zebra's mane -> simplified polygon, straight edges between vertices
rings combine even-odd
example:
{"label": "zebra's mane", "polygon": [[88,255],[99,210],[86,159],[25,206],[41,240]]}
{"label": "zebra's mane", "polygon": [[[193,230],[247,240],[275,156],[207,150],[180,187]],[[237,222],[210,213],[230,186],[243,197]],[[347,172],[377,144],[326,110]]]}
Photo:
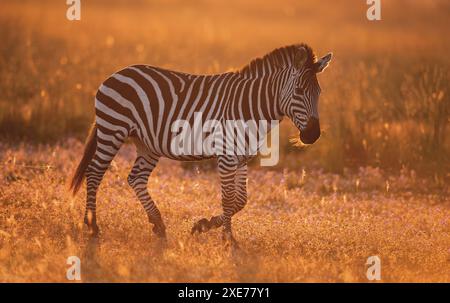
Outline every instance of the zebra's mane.
{"label": "zebra's mane", "polygon": [[297,44],[278,48],[263,56],[258,58],[253,59],[250,63],[244,66],[239,72],[246,76],[254,76],[260,74],[263,70],[265,66],[270,65],[271,68],[276,69],[285,68],[292,65],[294,58],[296,53],[300,47],[304,47],[307,52],[307,60],[305,65],[310,66],[315,63],[317,59],[311,47],[304,43],[300,43],[302,44]]}

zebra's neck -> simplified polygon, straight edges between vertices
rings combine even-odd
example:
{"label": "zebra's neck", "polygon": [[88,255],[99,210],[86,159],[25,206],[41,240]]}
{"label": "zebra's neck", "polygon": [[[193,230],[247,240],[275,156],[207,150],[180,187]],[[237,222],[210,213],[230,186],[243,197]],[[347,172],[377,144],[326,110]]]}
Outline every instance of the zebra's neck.
{"label": "zebra's neck", "polygon": [[229,78],[230,94],[226,99],[226,103],[224,115],[224,119],[257,120],[267,120],[265,121],[281,120],[284,116],[280,107],[279,98],[281,94],[281,90],[280,86],[284,86],[284,78],[282,73],[277,73],[262,75],[258,77],[246,77],[241,74],[237,73],[234,76]]}

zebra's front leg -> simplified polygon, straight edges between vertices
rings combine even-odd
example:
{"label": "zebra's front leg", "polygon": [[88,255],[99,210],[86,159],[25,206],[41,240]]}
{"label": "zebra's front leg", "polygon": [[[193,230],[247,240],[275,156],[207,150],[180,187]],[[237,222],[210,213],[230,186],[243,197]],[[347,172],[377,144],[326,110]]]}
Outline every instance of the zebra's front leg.
{"label": "zebra's front leg", "polygon": [[[234,175],[234,190],[235,191],[231,192],[231,186],[228,187],[228,174],[226,171],[223,177],[221,176],[222,195],[223,213],[223,228],[224,226],[223,235],[225,240],[230,242],[237,247],[237,242],[233,236],[231,225],[231,221],[232,217],[238,212],[243,209],[247,202],[247,163],[240,163],[236,168]],[[233,199],[233,203],[229,203],[229,199]],[[219,173],[220,171],[220,165],[219,167]]]}
{"label": "zebra's front leg", "polygon": [[159,210],[149,194],[147,188],[148,178],[158,162],[158,156],[138,154],[138,156],[128,177],[128,184],[132,187],[145,210],[147,214],[149,222],[154,225],[153,232],[160,238],[166,239],[166,228],[164,224]]}
{"label": "zebra's front leg", "polygon": [[[235,188],[234,187],[235,192],[234,203],[230,216],[232,216],[238,212],[243,209],[247,202],[247,163],[242,163],[237,167],[234,180]],[[196,222],[193,227],[191,233],[199,232],[200,233],[209,231],[211,229],[217,228],[223,226],[224,220],[224,214],[220,215],[214,216],[209,220],[204,218]]]}
{"label": "zebra's front leg", "polygon": [[[221,183],[222,202],[223,212],[221,216],[211,218],[216,221],[218,226],[220,221],[224,228],[223,233],[224,239],[232,243],[236,243],[232,234],[231,223],[231,218],[236,211],[235,203],[236,191],[236,178],[238,167],[238,163],[237,158],[229,156],[218,156],[218,167]],[[201,232],[205,230],[201,228],[207,223],[206,219],[202,219],[194,225],[193,232],[197,231]],[[210,228],[208,225],[206,229]]]}

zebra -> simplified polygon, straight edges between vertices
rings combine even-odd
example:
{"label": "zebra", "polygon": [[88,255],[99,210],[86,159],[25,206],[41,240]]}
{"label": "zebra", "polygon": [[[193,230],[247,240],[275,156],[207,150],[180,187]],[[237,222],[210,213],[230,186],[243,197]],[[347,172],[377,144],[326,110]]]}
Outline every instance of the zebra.
{"label": "zebra", "polygon": [[87,193],[84,221],[91,235],[99,235],[96,213],[96,197],[98,188],[107,169],[123,143],[129,138],[136,146],[137,156],[127,180],[146,212],[149,221],[153,226],[152,231],[161,239],[166,239],[166,228],[159,210],[149,193],[147,187],[148,179],[161,157],[182,161],[190,161],[216,158],[221,186],[222,213],[207,219],[200,219],[193,225],[191,233],[202,233],[214,228],[223,227],[223,236],[234,242],[231,224],[232,216],[244,208],[247,202],[247,163],[253,155],[178,155],[171,150],[170,143],[173,136],[170,125],[177,119],[183,119],[192,124],[194,113],[202,113],[203,119],[215,119],[220,121],[240,119],[245,120],[272,120],[281,121],[285,115],[293,122],[300,133],[300,140],[306,144],[313,144],[321,134],[319,120],[318,101],[321,91],[316,75],[327,67],[332,57],[332,52],[318,59],[309,45],[302,43],[278,48],[263,56],[255,59],[239,70],[213,75],[194,75],[147,65],[132,65],[113,74],[102,83],[95,96],[95,120],[88,136],[82,158],[74,174],[70,186],[74,196],[86,177]]}

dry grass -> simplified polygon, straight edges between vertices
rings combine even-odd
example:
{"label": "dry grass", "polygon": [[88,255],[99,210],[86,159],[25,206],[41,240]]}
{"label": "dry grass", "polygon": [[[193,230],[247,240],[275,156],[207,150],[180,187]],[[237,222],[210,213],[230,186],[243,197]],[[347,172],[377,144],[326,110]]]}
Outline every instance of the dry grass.
{"label": "dry grass", "polygon": [[366,281],[366,261],[369,256],[378,255],[382,262],[382,281],[450,281],[450,204],[448,188],[442,192],[407,170],[396,176],[388,176],[378,169],[361,169],[358,174],[336,175],[310,171],[301,172],[291,171],[280,172],[252,169],[249,175],[249,204],[234,220],[234,230],[241,247],[240,251],[225,249],[219,230],[193,237],[189,233],[193,223],[200,218],[220,213],[220,192],[218,176],[215,172],[184,171],[176,162],[161,162],[150,180],[149,187],[163,214],[168,228],[168,247],[164,250],[159,249],[151,235],[144,211],[126,183],[126,177],[132,164],[134,152],[131,146],[126,146],[115,161],[102,184],[98,198],[98,216],[102,233],[98,247],[90,243],[82,222],[84,202],[84,190],[74,198],[68,194],[66,184],[67,176],[74,168],[82,148],[81,144],[74,140],[57,147],[31,147],[26,145],[14,148],[2,146],[0,151],[2,167],[0,196],[0,281],[65,281],[66,258],[75,255],[81,257],[83,281],[182,281],[186,282],[239,281],[291,282],[302,281]]}

